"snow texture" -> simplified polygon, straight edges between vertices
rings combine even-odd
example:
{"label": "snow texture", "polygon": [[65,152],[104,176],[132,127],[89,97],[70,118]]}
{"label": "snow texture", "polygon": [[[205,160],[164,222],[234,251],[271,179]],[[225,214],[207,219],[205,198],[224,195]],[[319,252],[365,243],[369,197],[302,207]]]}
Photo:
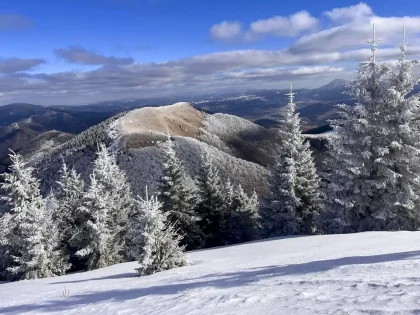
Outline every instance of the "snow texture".
{"label": "snow texture", "polygon": [[[223,180],[227,180],[228,175],[236,186],[239,182],[247,193],[252,193],[254,189],[261,194],[266,193],[268,172],[263,166],[234,157],[214,147],[195,139],[187,137],[175,137],[173,142],[177,157],[182,161],[188,174],[193,178],[197,175],[201,166],[201,156],[203,151],[208,149],[214,162],[218,168]],[[131,149],[127,154],[119,156],[119,165],[126,173],[133,190],[134,195],[142,195],[147,185],[151,194],[157,193],[156,185],[162,174],[164,158],[164,144],[158,144],[160,145],[147,147],[140,149]],[[191,188],[193,188],[191,181]]]}
{"label": "snow texture", "polygon": [[149,276],[138,277],[135,269],[139,265],[135,262],[121,264],[93,271],[43,279],[0,284],[0,314],[7,314],[185,314],[323,314],[352,314],[416,314],[420,308],[420,279],[418,273],[420,262],[420,232],[368,232],[357,234],[312,236],[277,239],[188,253],[191,265],[166,271]]}

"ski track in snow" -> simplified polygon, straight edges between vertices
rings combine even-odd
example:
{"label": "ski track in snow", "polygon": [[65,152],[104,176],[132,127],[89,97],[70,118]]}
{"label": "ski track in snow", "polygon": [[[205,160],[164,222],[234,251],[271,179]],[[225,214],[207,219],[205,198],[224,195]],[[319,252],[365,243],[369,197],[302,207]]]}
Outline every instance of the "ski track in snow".
{"label": "ski track in snow", "polygon": [[[0,284],[0,314],[202,314],[376,314],[420,314],[420,232],[368,232],[358,234],[317,236],[276,239],[189,253],[190,265],[145,277],[137,277],[134,270],[136,263],[125,263],[94,271],[74,274],[60,277]],[[62,296],[64,291],[68,292],[67,296]]]}

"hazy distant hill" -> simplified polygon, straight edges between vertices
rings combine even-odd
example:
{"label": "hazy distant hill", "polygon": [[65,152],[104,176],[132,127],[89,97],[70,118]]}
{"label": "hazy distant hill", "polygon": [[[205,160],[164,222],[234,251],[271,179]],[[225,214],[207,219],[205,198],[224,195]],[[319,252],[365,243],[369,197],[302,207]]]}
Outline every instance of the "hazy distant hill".
{"label": "hazy distant hill", "polygon": [[[271,127],[276,126],[278,121],[280,108],[286,105],[288,101],[286,94],[289,91],[285,89],[277,90],[272,89],[270,90],[251,90],[238,94],[237,93],[221,95],[193,101],[194,106],[201,109],[205,109],[212,112],[222,112],[246,118],[266,127]],[[342,103],[352,104],[354,101],[345,93],[347,89],[345,80],[337,79],[324,86],[314,89],[296,89],[296,97],[297,109],[303,119],[303,123],[307,128],[311,128],[326,124],[329,119],[336,117],[336,109],[335,105]]]}
{"label": "hazy distant hill", "polygon": [[0,106],[0,127],[8,125],[30,117],[39,114],[43,113],[49,109],[42,106],[30,104],[20,103],[15,103],[7,105]]}

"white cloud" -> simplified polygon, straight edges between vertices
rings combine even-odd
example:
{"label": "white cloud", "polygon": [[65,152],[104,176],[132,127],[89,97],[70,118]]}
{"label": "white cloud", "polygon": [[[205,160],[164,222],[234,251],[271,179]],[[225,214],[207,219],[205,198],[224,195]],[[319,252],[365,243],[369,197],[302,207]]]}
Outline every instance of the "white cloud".
{"label": "white cloud", "polygon": [[406,26],[407,37],[408,36],[414,39],[420,31],[420,16],[412,17],[371,17],[364,23],[350,23],[334,27],[301,37],[290,49],[293,53],[314,52],[341,51],[347,49],[355,48],[367,45],[366,41],[372,38],[372,24],[375,23],[376,28],[377,38],[381,40],[379,43],[379,50],[381,46],[390,45],[397,45],[402,39],[402,32],[403,26]]}
{"label": "white cloud", "polygon": [[364,2],[354,6],[333,9],[324,13],[333,24],[324,25],[306,11],[302,11],[287,17],[279,16],[253,22],[248,29],[242,31],[240,22],[225,21],[212,27],[210,34],[213,38],[228,41],[243,39],[254,39],[268,35],[281,37],[306,35],[302,36],[289,46],[281,50],[244,49],[218,52],[158,63],[137,63],[130,58],[120,58],[95,54],[82,48],[65,50],[67,59],[78,63],[99,65],[99,69],[86,66],[79,66],[84,71],[77,71],[47,74],[43,73],[35,74],[31,63],[25,66],[20,62],[9,62],[7,67],[0,76],[0,87],[4,95],[0,95],[0,103],[12,101],[51,103],[58,102],[83,103],[101,100],[128,97],[143,97],[164,95],[235,88],[262,87],[279,86],[292,80],[297,86],[310,87],[319,86],[327,80],[338,78],[350,79],[354,73],[356,63],[362,61],[371,54],[369,45],[365,41],[372,38],[372,23],[376,24],[378,38],[382,39],[377,51],[378,60],[397,60],[400,53],[397,44],[401,41],[403,24],[407,29],[407,41],[411,44],[408,49],[408,58],[420,56],[420,16],[395,17],[374,15],[372,10]]}
{"label": "white cloud", "polygon": [[282,37],[292,37],[297,36],[306,31],[311,31],[317,29],[318,25],[318,20],[312,16],[306,11],[300,11],[289,16],[276,16],[251,22],[247,31],[242,32],[241,25],[238,21],[224,21],[219,24],[213,25],[210,29],[210,35],[213,39],[227,41],[225,40],[237,39],[241,39],[245,41],[249,41],[257,39],[262,36],[267,35]]}
{"label": "white cloud", "polygon": [[339,8],[335,8],[330,11],[327,11],[323,13],[325,15],[333,22],[337,24],[343,24],[356,22],[360,23],[366,21],[366,19],[374,15],[372,9],[365,3],[361,2],[361,3],[352,6]]}
{"label": "white cloud", "polygon": [[241,26],[239,22],[231,21],[224,21],[219,24],[216,24],[211,27],[209,33],[210,31],[210,35],[213,39],[224,40],[229,40],[234,38],[241,34]]}
{"label": "white cloud", "polygon": [[308,11],[301,11],[292,15],[284,17],[285,16],[275,16],[267,19],[261,20],[256,21],[251,23],[248,32],[252,35],[267,34],[279,36],[295,36],[300,34],[305,31],[315,29],[318,25],[318,20],[310,15]]}
{"label": "white cloud", "polygon": [[296,74],[305,75],[325,73],[335,73],[344,71],[346,69],[343,67],[321,66],[316,66],[314,67],[302,67],[295,69],[291,71],[291,74]]}

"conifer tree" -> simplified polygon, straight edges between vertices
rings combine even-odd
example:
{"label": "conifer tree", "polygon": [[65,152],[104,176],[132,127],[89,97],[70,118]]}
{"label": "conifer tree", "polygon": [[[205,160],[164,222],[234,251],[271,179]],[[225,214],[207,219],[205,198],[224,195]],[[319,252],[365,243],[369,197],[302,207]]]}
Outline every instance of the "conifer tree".
{"label": "conifer tree", "polygon": [[84,204],[79,210],[85,214],[86,220],[75,238],[82,248],[76,252],[76,255],[86,260],[87,269],[91,270],[105,267],[122,261],[120,248],[115,245],[115,232],[112,228],[110,217],[109,196],[111,192],[107,191],[96,178],[96,174],[94,172],[91,176],[91,183],[87,191],[84,196]]}
{"label": "conifer tree", "polygon": [[109,229],[113,231],[114,237],[113,245],[115,246],[114,250],[122,255],[125,255],[125,242],[127,227],[127,222],[129,214],[132,210],[133,204],[133,199],[130,185],[124,171],[120,169],[117,163],[117,159],[115,153],[110,153],[104,144],[100,144],[97,154],[97,158],[94,163],[94,167],[93,172],[99,185],[104,191],[104,196],[106,195],[108,199],[108,219]]}
{"label": "conifer tree", "polygon": [[296,174],[295,163],[294,159],[283,155],[280,155],[272,170],[271,178],[272,194],[269,199],[269,205],[262,214],[265,236],[270,237],[282,235],[291,235],[298,234],[300,231],[298,223],[296,209],[301,205],[300,201],[296,195],[295,186]]}
{"label": "conifer tree", "polygon": [[396,228],[396,222],[404,215],[405,225],[416,220],[414,210],[417,206],[419,193],[418,182],[419,159],[418,132],[413,126],[414,112],[417,102],[416,98],[407,98],[407,94],[412,90],[414,82],[411,78],[411,64],[405,61],[405,46],[403,42],[398,75],[393,75],[391,66],[385,63],[379,64],[375,59],[376,42],[374,27],[370,61],[360,64],[356,79],[350,85],[350,94],[358,100],[355,106],[340,105],[342,118],[333,122],[336,133],[331,142],[331,158],[333,171],[329,188],[331,207],[336,210],[341,208],[340,214],[349,231],[379,230]]}
{"label": "conifer tree", "polygon": [[197,211],[201,217],[200,226],[206,240],[205,247],[211,247],[225,245],[229,243],[228,238],[227,226],[228,222],[228,212],[224,202],[223,189],[217,169],[213,163],[210,154],[207,149],[203,152],[202,159],[202,164],[196,180],[196,184],[198,188],[199,201],[197,205]]}
{"label": "conifer tree", "polygon": [[181,162],[177,157],[169,134],[166,143],[164,169],[163,175],[159,183],[159,193],[158,197],[162,204],[162,210],[169,213],[169,219],[172,224],[175,225],[180,234],[184,236],[182,241],[182,245],[186,245],[187,250],[196,249],[202,247],[202,235],[197,223],[200,219],[195,208],[197,201],[194,193],[187,185],[187,175]]}
{"label": "conifer tree", "polygon": [[[250,197],[244,191],[240,183],[233,192],[231,203],[227,203],[228,219],[228,226],[229,242],[232,244],[245,242],[254,240],[258,237],[259,231],[259,204],[257,195],[255,191]],[[231,185],[229,181],[227,185]]]}
{"label": "conifer tree", "polygon": [[1,244],[7,257],[0,259],[5,268],[4,277],[8,280],[15,280],[32,279],[62,275],[68,268],[66,258],[59,247],[60,237],[52,220],[55,203],[50,200],[44,200],[40,194],[39,183],[33,175],[33,169],[26,164],[19,155],[12,153],[10,157],[12,161],[11,172],[3,175],[4,181],[1,188],[8,193],[7,200],[10,211],[2,217],[2,226],[7,226],[6,232],[2,233]]}
{"label": "conifer tree", "polygon": [[281,140],[279,148],[279,153],[272,171],[272,194],[270,199],[270,203],[263,213],[263,220],[267,236],[273,236],[304,233],[302,234],[313,234],[317,232],[317,220],[322,207],[320,202],[319,179],[309,144],[301,133],[300,120],[299,116],[296,112],[296,106],[294,102],[294,94],[291,89],[289,96],[289,104],[282,110],[282,118],[280,122],[279,133]]}
{"label": "conifer tree", "polygon": [[390,182],[386,192],[383,196],[382,202],[390,208],[384,212],[390,214],[385,227],[387,229],[407,229],[414,230],[420,228],[420,214],[418,210],[420,205],[420,183],[418,180],[420,172],[420,133],[417,127],[418,111],[420,104],[419,95],[408,95],[418,83],[420,79],[412,77],[412,72],[413,66],[419,64],[418,60],[406,61],[406,56],[407,44],[405,40],[405,26],[403,29],[403,40],[400,45],[401,53],[399,61],[397,74],[392,74],[390,83],[388,112],[386,118],[389,128],[384,135],[384,139],[388,141],[388,152],[385,151],[381,162],[389,169],[383,174],[389,177]]}
{"label": "conifer tree", "polygon": [[50,271],[50,276],[59,275],[63,275],[66,271],[70,269],[71,265],[67,251],[62,247],[61,240],[62,238],[60,229],[56,220],[56,214],[59,208],[59,202],[53,193],[50,193],[45,200],[44,213],[44,219],[42,228],[46,254],[46,259],[47,267]]}
{"label": "conifer tree", "polygon": [[137,231],[132,239],[132,244],[137,245],[132,249],[136,252],[132,255],[138,257],[140,267],[137,270],[140,276],[149,275],[161,271],[183,266],[187,264],[187,260],[184,252],[185,246],[180,245],[182,237],[175,229],[174,225],[168,222],[168,217],[170,213],[161,211],[162,204],[153,196],[149,199],[146,192],[146,199],[140,198],[136,200],[136,206],[139,210],[138,220],[133,231]]}
{"label": "conifer tree", "polygon": [[133,206],[130,187],[126,179],[125,173],[121,171],[116,163],[116,159],[115,155],[109,153],[105,145],[101,144],[94,165],[93,173],[91,175],[91,183],[88,190],[84,195],[84,204],[79,210],[85,219],[81,228],[72,239],[72,243],[81,248],[75,254],[83,259],[87,259],[87,268],[91,270],[104,267],[124,261],[126,258],[126,253],[127,249],[125,245],[126,237],[128,216],[131,211]]}
{"label": "conifer tree", "polygon": [[58,207],[55,221],[56,220],[60,231],[62,246],[69,255],[73,270],[78,270],[84,267],[82,263],[75,254],[78,250],[82,249],[82,244],[78,244],[77,239],[73,238],[83,226],[83,222],[87,219],[85,213],[81,212],[80,210],[83,205],[84,187],[86,185],[74,168],[70,170],[67,167],[64,160],[60,172],[60,178],[57,182],[58,186],[56,197],[58,201]]}

